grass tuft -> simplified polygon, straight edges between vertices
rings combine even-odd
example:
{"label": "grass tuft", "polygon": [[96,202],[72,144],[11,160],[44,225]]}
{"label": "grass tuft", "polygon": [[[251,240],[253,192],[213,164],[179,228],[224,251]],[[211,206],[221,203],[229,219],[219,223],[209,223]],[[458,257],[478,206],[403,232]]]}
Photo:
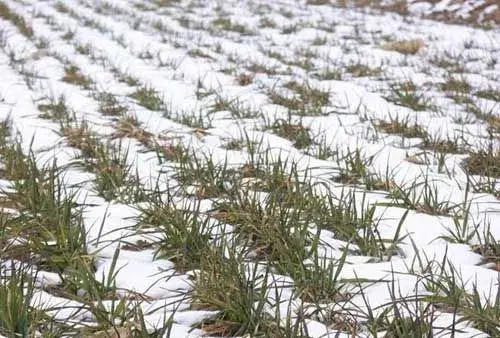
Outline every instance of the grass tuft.
{"label": "grass tuft", "polygon": [[96,95],[96,99],[98,100],[99,104],[99,110],[103,115],[108,116],[120,116],[124,115],[127,111],[127,107],[121,105],[117,99],[113,94],[106,92],[101,92]]}
{"label": "grass tuft", "polygon": [[409,55],[414,55],[418,53],[425,45],[423,39],[412,39],[410,40],[405,40],[393,41],[385,43],[382,48],[386,50],[395,51],[402,54]]}
{"label": "grass tuft", "polygon": [[397,104],[403,106],[407,107],[416,111],[422,111],[427,110],[430,106],[429,100],[425,98],[423,94],[418,92],[415,84],[410,81],[390,85],[391,91],[391,95],[388,100]]}
{"label": "grass tuft", "polygon": [[367,65],[360,63],[352,63],[346,67],[346,70],[350,73],[355,77],[380,76],[382,72],[381,68],[373,68]]}
{"label": "grass tuft", "polygon": [[294,124],[283,119],[279,119],[266,128],[267,129],[272,131],[279,136],[288,140],[292,141],[297,149],[303,149],[307,148],[313,144],[313,141],[308,129],[301,124]]}
{"label": "grass tuft", "polygon": [[401,120],[397,118],[390,121],[391,122],[381,121],[375,124],[375,128],[380,131],[391,134],[393,134],[408,138],[427,138],[428,136],[427,132],[420,126],[416,123],[412,124],[407,120]]}
{"label": "grass tuft", "polygon": [[81,73],[79,68],[73,65],[71,65],[65,68],[65,74],[62,79],[65,82],[76,85],[80,86],[85,89],[91,89],[91,84],[92,84],[91,80]]}
{"label": "grass tuft", "polygon": [[4,2],[0,2],[0,17],[8,21],[10,21],[16,26],[20,33],[29,38],[33,38],[34,34],[32,27],[25,21],[23,17],[13,12]]}
{"label": "grass tuft", "polygon": [[238,33],[242,35],[251,35],[254,33],[250,30],[245,26],[237,23],[235,23],[229,18],[225,18],[221,17],[212,21],[212,25],[217,28],[224,30]]}
{"label": "grass tuft", "polygon": [[465,161],[466,170],[470,174],[496,178],[500,178],[500,150],[495,151],[491,150],[489,151],[483,151],[473,152],[469,154],[469,157]]}
{"label": "grass tuft", "polygon": [[49,103],[45,104],[38,105],[38,109],[42,114],[39,115],[41,118],[54,120],[57,121],[67,121],[70,117],[69,109],[66,104],[65,96],[61,96],[57,99],[51,98]]}
{"label": "grass tuft", "polygon": [[146,108],[150,110],[157,111],[161,111],[164,106],[162,99],[159,94],[154,88],[144,86],[137,89],[134,93],[130,94],[130,97],[138,101],[139,104]]}

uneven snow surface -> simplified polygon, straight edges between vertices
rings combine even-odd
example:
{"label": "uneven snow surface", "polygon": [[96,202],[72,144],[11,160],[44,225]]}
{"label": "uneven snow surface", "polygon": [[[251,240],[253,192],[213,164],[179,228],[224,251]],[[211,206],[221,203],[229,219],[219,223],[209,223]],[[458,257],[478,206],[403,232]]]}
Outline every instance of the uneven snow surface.
{"label": "uneven snow surface", "polygon": [[498,25],[500,22],[500,5],[497,0],[409,0],[405,1],[395,0],[383,0],[372,2],[368,1],[368,4],[382,7],[400,12],[402,11],[412,15],[417,15],[444,20],[447,22],[463,22],[481,25],[488,24]]}
{"label": "uneven snow surface", "polygon": [[[434,294],[438,279],[448,277],[469,295],[476,294],[482,307],[493,309],[497,306],[500,275],[500,185],[497,178],[470,171],[467,160],[472,154],[489,153],[500,161],[500,32],[401,17],[394,13],[372,14],[366,11],[288,0],[209,1],[73,0],[0,0],[12,17],[0,14],[0,119],[10,119],[25,154],[33,153],[40,167],[55,165],[62,169],[61,183],[82,209],[86,253],[91,261],[96,282],[116,286],[115,296],[92,299],[83,286],[72,293],[66,290],[66,273],[39,267],[30,306],[44,311],[57,324],[67,324],[77,330],[106,332],[92,304],[113,312],[120,299],[131,309],[140,309],[146,332],[172,337],[221,336],[227,308],[195,299],[198,280],[204,276],[203,266],[180,267],[180,258],[161,251],[177,240],[161,228],[167,223],[146,224],[144,211],[152,202],[118,186],[110,196],[97,189],[100,170],[115,171],[84,162],[84,146],[73,142],[63,123],[73,126],[86,122],[87,129],[122,152],[139,191],[167,195],[172,208],[195,214],[212,227],[205,236],[214,247],[224,240],[234,246],[221,251],[222,259],[230,259],[230,250],[246,253],[240,271],[243,279],[258,285],[257,276],[267,276],[265,310],[281,328],[298,326],[304,337],[396,337],[389,326],[372,329],[373,317],[391,318],[394,314],[383,312],[397,300],[406,299],[401,315],[413,318],[425,311],[432,312],[431,329],[435,337],[493,337],[495,331],[485,332],[467,315],[448,306],[411,301],[417,297]],[[319,302],[296,294],[294,277],[261,252],[254,236],[243,244],[240,227],[220,205],[235,196],[254,199],[264,206],[275,189],[262,185],[264,174],[211,182],[217,193],[209,193],[200,176],[183,180],[181,174],[189,171],[172,156],[161,159],[156,149],[174,152],[177,146],[193,152],[187,161],[243,172],[260,152],[265,172],[279,162],[289,181],[305,182],[317,196],[329,196],[344,208],[349,197],[354,205],[356,218],[371,213],[371,241],[385,252],[365,250],[363,244],[341,236],[335,228],[311,218],[305,232],[319,241],[304,241],[304,250],[311,253],[301,264],[305,270],[321,264],[335,266],[330,278],[341,280],[343,297],[325,297]],[[47,106],[61,99],[72,118],[65,122],[47,113]],[[102,92],[112,97],[121,110],[112,117],[103,108]],[[161,100],[147,103],[135,95],[139,89],[149,90]],[[4,195],[19,187],[0,176]],[[2,258],[5,267],[24,262],[21,256]],[[390,126],[416,127],[418,134],[392,130]],[[116,326],[140,325],[133,315]],[[431,11],[431,5],[412,4],[414,11]],[[24,33],[13,14],[32,28]],[[67,79],[72,66],[80,77],[76,80]],[[249,337],[252,333],[234,330],[231,334]],[[368,238],[366,229],[359,228],[359,238]],[[185,257],[195,250],[186,242]],[[134,125],[120,123],[134,115]],[[50,326],[39,326],[40,333],[51,331]],[[456,90],[452,80],[467,85]],[[296,133],[307,133],[305,138],[294,137]],[[442,150],[450,142],[454,150]],[[13,215],[20,210],[4,208]],[[446,6],[446,0],[432,6]],[[327,94],[316,100],[317,92]]]}

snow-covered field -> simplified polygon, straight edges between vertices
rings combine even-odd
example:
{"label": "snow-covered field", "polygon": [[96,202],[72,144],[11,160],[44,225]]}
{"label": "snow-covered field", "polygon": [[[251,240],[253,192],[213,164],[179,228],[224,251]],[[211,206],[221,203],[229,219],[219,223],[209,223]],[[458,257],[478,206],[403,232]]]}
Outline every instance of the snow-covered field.
{"label": "snow-covered field", "polygon": [[441,20],[450,23],[463,23],[489,27],[499,26],[500,22],[500,3],[496,0],[344,0],[345,6],[369,6],[397,12],[404,15],[414,15]]}
{"label": "snow-covered field", "polygon": [[109,337],[500,337],[500,31],[452,25],[386,13],[350,9],[321,0],[296,1],[108,0],[0,0],[0,175],[1,235],[0,335]]}

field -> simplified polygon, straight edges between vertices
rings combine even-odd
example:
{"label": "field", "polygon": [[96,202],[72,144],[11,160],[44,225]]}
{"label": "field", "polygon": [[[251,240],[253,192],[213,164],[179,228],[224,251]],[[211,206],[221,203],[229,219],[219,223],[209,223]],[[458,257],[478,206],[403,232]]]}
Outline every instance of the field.
{"label": "field", "polygon": [[468,1],[456,1],[464,11],[445,21],[438,13],[449,1],[419,8],[416,0],[403,11],[392,1],[382,1],[383,6],[327,0],[225,1],[179,0],[0,0],[0,337],[387,337],[500,337],[500,33],[494,14],[498,6],[471,8],[470,20],[462,20]]}
{"label": "field", "polygon": [[418,16],[435,19],[449,23],[458,23],[490,28],[498,27],[500,23],[500,5],[497,0],[345,0],[336,2],[342,2],[344,6],[368,6],[379,9],[392,11],[404,15]]}

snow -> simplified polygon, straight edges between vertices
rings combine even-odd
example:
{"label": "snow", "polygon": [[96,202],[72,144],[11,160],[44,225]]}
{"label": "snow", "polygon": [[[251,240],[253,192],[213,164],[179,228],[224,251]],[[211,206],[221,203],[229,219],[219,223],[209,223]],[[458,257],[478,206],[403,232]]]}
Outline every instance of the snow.
{"label": "snow", "polygon": [[[440,83],[446,75],[427,61],[434,55],[441,55],[443,50],[460,58],[468,69],[477,69],[477,73],[464,75],[475,88],[499,85],[500,64],[488,70],[482,60],[500,57],[500,33],[415,19],[408,23],[401,17],[385,14],[378,15],[328,6],[304,6],[295,1],[256,2],[270,6],[269,14],[279,26],[300,25],[296,33],[283,35],[279,29],[265,29],[259,35],[240,36],[236,33],[213,33],[209,23],[216,17],[209,2],[191,9],[201,29],[184,28],[174,17],[184,15],[182,7],[171,7],[172,16],[135,9],[136,1],[107,1],[118,14],[98,13],[94,7],[104,4],[101,0],[58,1],[71,9],[72,13],[61,13],[54,7],[55,1],[6,1],[9,7],[24,17],[33,26],[34,38],[48,41],[48,46],[42,49],[18,32],[11,22],[0,20],[6,43],[0,54],[0,116],[12,118],[14,128],[23,135],[23,150],[27,153],[32,145],[40,164],[48,166],[55,157],[60,167],[73,162],[78,154],[57,132],[58,124],[39,118],[38,101],[63,95],[78,120],[85,118],[91,130],[106,137],[113,133],[112,119],[98,113],[98,102],[85,90],[60,80],[68,61],[75,65],[95,83],[96,88],[113,93],[135,114],[146,130],[158,136],[167,135],[194,149],[198,158],[210,153],[214,163],[227,163],[234,168],[248,161],[249,155],[246,151],[227,151],[221,147],[225,139],[250,139],[271,147],[268,155],[271,162],[283,158],[296,162],[301,175],[311,175],[316,183],[324,183],[333,194],[340,196],[349,188],[328,179],[340,170],[333,159],[321,160],[293,147],[293,143],[262,129],[263,121],[237,121],[223,114],[213,116],[212,126],[202,138],[192,134],[194,129],[167,118],[161,112],[148,110],[129,97],[134,89],[118,81],[116,72],[130,75],[159,92],[174,114],[182,116],[194,111],[207,115],[214,98],[198,99],[195,92],[199,82],[206,91],[221,92],[221,98],[236,98],[243,107],[260,109],[266,117],[287,116],[287,110],[271,103],[264,90],[292,79],[307,79],[310,86],[330,92],[326,116],[308,116],[300,119],[315,137],[342,154],[360,148],[364,158],[373,158],[368,170],[385,178],[388,173],[399,186],[409,186],[429,180],[439,193],[436,198],[453,206],[471,203],[469,215],[480,234],[488,228],[497,241],[500,237],[500,205],[498,199],[489,194],[465,192],[467,177],[460,164],[464,156],[453,155],[446,159],[444,171],[438,169],[437,160],[432,158],[424,167],[406,160],[409,154],[417,153],[419,141],[373,132],[370,121],[388,121],[396,117],[424,125],[431,136],[443,140],[465,134],[469,145],[478,148],[484,145],[487,125],[479,121],[462,127],[455,119],[469,114],[434,88],[426,93],[442,111],[441,116],[433,111],[416,112],[389,102],[382,93],[384,83],[375,78],[354,78],[321,81],[310,77],[304,69],[288,65],[267,55],[266,50],[278,49],[287,60],[296,58],[296,51],[319,36],[326,36],[326,46],[311,46],[317,55],[313,63],[325,68],[334,62],[344,68],[353,62],[381,66],[392,80],[410,78],[421,88],[428,82]],[[146,299],[141,305],[149,331],[161,327],[172,319],[170,337],[194,337],[203,335],[203,331],[193,328],[203,321],[215,317],[220,311],[191,310],[186,296],[193,288],[192,273],[179,271],[173,262],[156,258],[154,250],[129,251],[121,248],[123,242],[140,237],[135,227],[138,210],[137,205],[127,205],[117,201],[107,202],[92,190],[95,174],[71,167],[65,173],[63,182],[66,187],[80,186],[76,202],[89,204],[83,216],[89,252],[96,260],[95,279],[105,283],[111,274],[122,299],[140,295]],[[349,253],[339,275],[346,279],[362,278],[373,282],[363,286],[363,294],[342,305],[360,313],[370,308],[381,314],[392,299],[390,282],[398,292],[397,298],[426,294],[422,278],[428,268],[437,276],[439,263],[446,261],[445,272],[459,274],[468,293],[478,289],[482,302],[492,302],[496,296],[499,272],[483,265],[483,258],[466,244],[450,243],[443,238],[456,228],[452,217],[430,215],[410,209],[401,227],[402,240],[398,247],[400,253],[389,262],[373,261],[373,257]],[[37,292],[33,298],[32,305],[44,310],[57,321],[89,324],[94,320],[84,304],[51,294],[43,289],[62,283],[57,274],[42,270],[37,277]],[[406,208],[382,205],[391,201],[387,192],[366,193],[364,208],[374,206],[381,239],[392,239]],[[173,181],[173,164],[159,165],[153,153],[140,153],[141,145],[131,138],[125,141],[133,155],[128,159],[145,185],[166,170],[165,188]],[[268,293],[270,314],[280,312],[285,320],[291,308],[298,311],[301,305],[287,289],[294,281],[288,276],[274,275]],[[229,66],[240,67],[254,61],[273,67],[289,74],[257,75],[253,84],[243,87],[236,85],[233,77],[220,71]],[[426,47],[418,55],[406,56],[379,48],[384,36],[395,38],[423,38]],[[224,7],[234,21],[259,30],[258,23],[252,16],[252,2],[229,1]],[[323,230],[318,251],[326,261],[340,259],[347,243],[335,238],[335,234]],[[305,326],[310,337],[350,337],[347,333],[333,330],[319,320],[306,319]],[[434,4],[413,4],[411,10],[426,14],[434,10],[455,9],[444,1]],[[499,103],[480,98],[479,107],[500,117]],[[212,59],[193,58],[188,52],[192,47],[205,48]],[[449,313],[439,313],[436,326],[447,327],[455,320]],[[482,334],[468,323],[460,322],[463,337]],[[295,16],[289,19],[278,15],[280,5],[288,6]],[[178,208],[193,209],[192,199],[183,198],[176,201]],[[91,46],[93,55],[78,54],[75,44]],[[32,87],[25,82],[21,69],[37,76]],[[232,232],[232,226],[214,228],[213,233]],[[26,61],[21,66],[11,65],[10,56]],[[201,201],[200,210],[209,211],[212,201]],[[160,33],[151,26],[159,21],[167,29]],[[333,27],[330,33],[315,26],[318,22]],[[75,33],[70,42],[61,37],[67,30]],[[463,44],[474,39],[474,48],[468,51]],[[426,188],[421,185],[413,189],[416,197]],[[85,20],[96,22],[95,27],[81,24]],[[460,10],[461,16],[471,9],[464,5]],[[154,56],[150,59],[142,57],[145,53]],[[495,10],[491,5],[484,13]],[[2,180],[2,188],[10,185]],[[436,331],[437,337],[447,336]],[[497,138],[493,146],[500,146]]]}

